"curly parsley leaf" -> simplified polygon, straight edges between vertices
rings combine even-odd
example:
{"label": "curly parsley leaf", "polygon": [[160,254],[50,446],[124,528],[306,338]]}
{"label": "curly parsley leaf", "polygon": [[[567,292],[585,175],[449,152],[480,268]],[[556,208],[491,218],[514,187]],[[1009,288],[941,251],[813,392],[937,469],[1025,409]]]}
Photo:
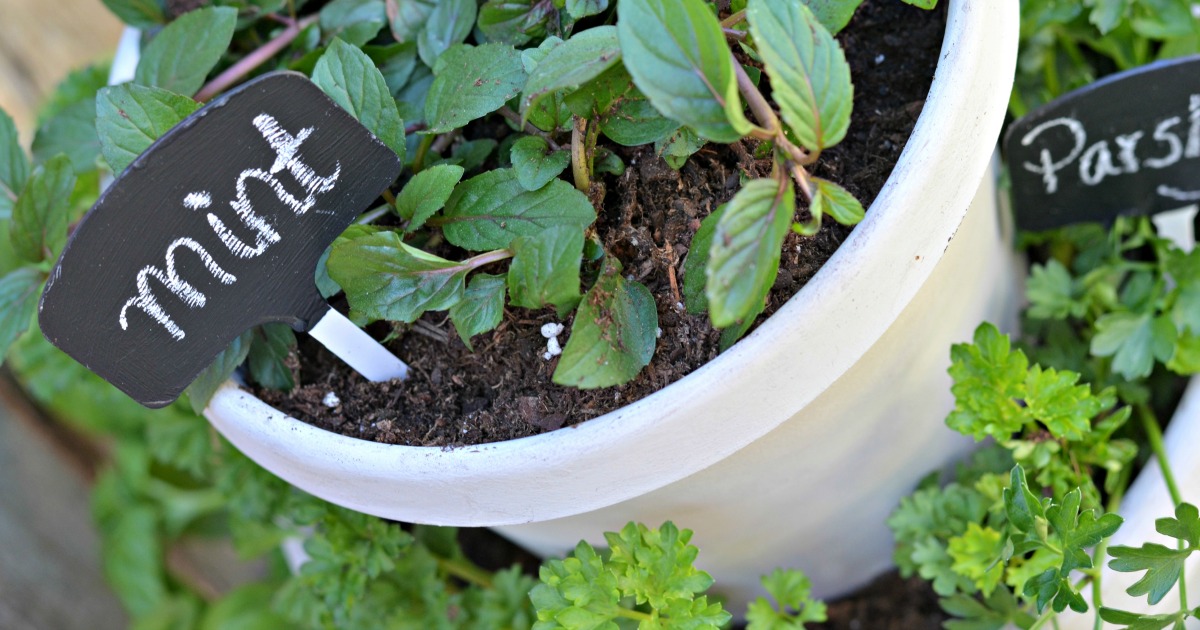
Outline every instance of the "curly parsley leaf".
{"label": "curly parsley leaf", "polygon": [[806,575],[798,570],[777,569],[760,579],[764,588],[775,602],[774,606],[766,597],[759,597],[748,605],[746,616],[748,630],[798,630],[803,628],[806,622],[823,622],[827,620],[826,606],[823,602],[812,597],[812,583]]}

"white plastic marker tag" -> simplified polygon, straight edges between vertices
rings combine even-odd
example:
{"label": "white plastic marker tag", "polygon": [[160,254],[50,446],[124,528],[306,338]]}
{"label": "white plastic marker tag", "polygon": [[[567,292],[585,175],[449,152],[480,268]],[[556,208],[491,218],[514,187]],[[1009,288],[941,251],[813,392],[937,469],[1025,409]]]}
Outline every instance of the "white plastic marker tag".
{"label": "white plastic marker tag", "polygon": [[227,345],[248,329],[267,322],[283,322],[302,332],[315,329],[313,335],[371,381],[404,377],[407,366],[330,308],[317,291],[314,275],[319,258],[337,236],[397,178],[401,167],[397,155],[300,73],[282,72],[265,75],[210,103],[167,132],[120,174],[74,231],[50,276],[39,307],[40,329],[52,343],[144,405],[157,408],[172,403]]}
{"label": "white plastic marker tag", "polygon": [[1178,209],[1159,213],[1150,217],[1157,230],[1158,234],[1172,241],[1181,250],[1185,253],[1189,253],[1195,248],[1195,221],[1200,207],[1193,205]]}
{"label": "white plastic marker tag", "polygon": [[406,364],[389,352],[373,338],[338,311],[331,309],[307,332],[315,339],[367,379],[373,381],[381,381],[406,378],[408,369]]}

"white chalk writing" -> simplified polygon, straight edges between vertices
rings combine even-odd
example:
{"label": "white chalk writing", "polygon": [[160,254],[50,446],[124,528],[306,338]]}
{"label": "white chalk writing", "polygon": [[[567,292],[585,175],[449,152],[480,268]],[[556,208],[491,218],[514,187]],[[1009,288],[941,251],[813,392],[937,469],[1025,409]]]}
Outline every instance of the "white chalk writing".
{"label": "white chalk writing", "polygon": [[126,312],[131,305],[141,309],[155,321],[165,327],[174,339],[181,340],[185,337],[185,333],[164,310],[150,290],[149,279],[153,277],[163,283],[166,288],[190,307],[203,307],[206,303],[206,296],[189,283],[180,278],[175,268],[175,250],[181,246],[189,248],[197,254],[211,274],[224,284],[232,284],[237,279],[222,269],[204,247],[192,239],[187,237],[177,239],[167,246],[165,261],[165,271],[153,266],[147,266],[138,272],[136,280],[138,295],[126,301],[120,312],[119,322],[123,330],[128,330]]}

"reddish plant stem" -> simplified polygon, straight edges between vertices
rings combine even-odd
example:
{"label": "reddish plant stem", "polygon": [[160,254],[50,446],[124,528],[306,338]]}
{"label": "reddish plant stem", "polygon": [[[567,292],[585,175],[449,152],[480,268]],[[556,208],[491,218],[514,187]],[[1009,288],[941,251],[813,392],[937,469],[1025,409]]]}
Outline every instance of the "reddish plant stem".
{"label": "reddish plant stem", "polygon": [[204,102],[209,100],[240,81],[251,72],[284,49],[306,28],[318,20],[318,15],[312,15],[297,21],[293,21],[277,36],[243,58],[202,87],[194,96],[197,101]]}

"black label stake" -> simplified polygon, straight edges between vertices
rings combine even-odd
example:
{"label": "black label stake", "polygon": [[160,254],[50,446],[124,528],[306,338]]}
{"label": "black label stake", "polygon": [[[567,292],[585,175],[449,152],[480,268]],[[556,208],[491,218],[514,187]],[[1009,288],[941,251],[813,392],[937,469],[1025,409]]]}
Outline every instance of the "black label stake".
{"label": "black label stake", "polygon": [[1048,104],[1017,121],[1009,129],[1004,144],[1013,184],[1014,208],[1018,225],[1025,230],[1042,230],[1082,221],[1110,222],[1120,215],[1157,215],[1183,209],[1181,213],[1154,217],[1158,230],[1188,250],[1194,245],[1195,202],[1200,201],[1200,55],[1155,63],[1103,79]]}
{"label": "black label stake", "polygon": [[405,376],[406,366],[329,306],[315,288],[314,273],[318,259],[335,238],[398,176],[401,166],[395,154],[301,74],[284,72],[262,76],[204,107],[160,138],[114,181],[76,229],[51,274],[39,308],[40,329],[52,343],[147,407],[160,407],[172,402],[227,345],[249,328],[267,322],[286,322],[298,331],[308,331],[372,381]]}

